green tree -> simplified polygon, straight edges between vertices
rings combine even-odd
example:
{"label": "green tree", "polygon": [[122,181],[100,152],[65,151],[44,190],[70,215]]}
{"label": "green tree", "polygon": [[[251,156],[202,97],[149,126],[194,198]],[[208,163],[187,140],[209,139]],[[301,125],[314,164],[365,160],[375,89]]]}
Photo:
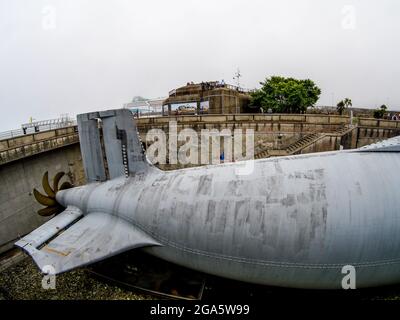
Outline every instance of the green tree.
{"label": "green tree", "polygon": [[344,101],[343,100],[338,103],[336,108],[340,115],[342,115],[345,109]]}
{"label": "green tree", "polygon": [[312,80],[307,79],[305,80],[300,80],[292,78],[288,78],[277,76],[273,76],[270,78],[266,78],[266,81],[259,83],[263,86],[261,88],[251,93],[251,100],[250,105],[260,107],[267,111],[270,107],[274,113],[302,113],[306,112],[307,108],[313,106],[318,101],[321,91]]}
{"label": "green tree", "polygon": [[382,105],[379,109],[374,110],[373,114],[374,118],[381,119],[382,119],[387,110],[387,106],[386,105]]}
{"label": "green tree", "polygon": [[349,108],[348,107],[352,106],[352,102],[351,99],[347,98],[343,99],[345,100],[340,101],[337,105],[337,111],[338,111],[341,116],[345,110]]}

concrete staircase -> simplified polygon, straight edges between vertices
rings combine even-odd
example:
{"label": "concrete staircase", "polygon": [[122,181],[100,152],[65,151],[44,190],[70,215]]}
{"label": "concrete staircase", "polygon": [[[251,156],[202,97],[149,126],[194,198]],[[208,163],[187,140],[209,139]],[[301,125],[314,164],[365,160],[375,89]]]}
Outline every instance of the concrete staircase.
{"label": "concrete staircase", "polygon": [[285,156],[294,154],[304,148],[315,142],[323,137],[325,135],[322,133],[311,133],[301,138],[295,142],[289,145],[286,149],[281,150],[263,149],[257,151],[259,152],[255,152],[254,158],[256,159],[267,158],[274,156]]}
{"label": "concrete staircase", "polygon": [[344,135],[348,133],[357,128],[356,126],[350,126],[346,125],[348,126],[344,126],[332,132],[331,135],[343,136]]}
{"label": "concrete staircase", "polygon": [[255,154],[254,157],[255,159],[268,158],[271,156],[272,155],[270,155],[268,150],[265,150],[261,151]]}
{"label": "concrete staircase", "polygon": [[313,133],[306,135],[294,143],[290,145],[286,148],[286,152],[289,156],[290,155],[294,154],[304,148],[314,143],[325,135],[324,133]]}

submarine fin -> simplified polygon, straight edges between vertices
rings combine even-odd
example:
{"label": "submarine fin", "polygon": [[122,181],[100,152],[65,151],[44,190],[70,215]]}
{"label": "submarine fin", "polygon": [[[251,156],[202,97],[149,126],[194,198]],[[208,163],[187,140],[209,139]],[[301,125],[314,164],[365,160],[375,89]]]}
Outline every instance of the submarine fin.
{"label": "submarine fin", "polygon": [[146,172],[152,166],[147,159],[143,148],[134,118],[130,110],[126,109],[119,109],[81,114],[77,116],[80,144],[82,156],[86,177],[88,182],[103,181],[121,176],[126,176],[140,172]]}
{"label": "submarine fin", "polygon": [[53,268],[55,274],[61,273],[105,259],[131,249],[148,246],[155,246],[162,245],[128,222],[115,216],[99,212],[93,213],[83,216],[81,211],[77,208],[69,207],[66,210],[17,242],[16,245],[24,250],[31,256],[42,271],[48,274],[49,266]]}
{"label": "submarine fin", "polygon": [[400,152],[400,136],[398,136],[382,141],[365,146],[358,149],[355,151],[362,152]]}

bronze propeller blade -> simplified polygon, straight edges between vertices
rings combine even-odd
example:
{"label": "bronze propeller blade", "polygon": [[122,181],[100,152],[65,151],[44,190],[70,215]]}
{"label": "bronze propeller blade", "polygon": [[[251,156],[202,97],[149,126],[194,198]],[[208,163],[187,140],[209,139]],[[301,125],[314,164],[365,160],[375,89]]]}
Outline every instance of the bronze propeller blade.
{"label": "bronze propeller blade", "polygon": [[46,195],[44,195],[37,190],[33,188],[33,193],[35,198],[38,202],[47,207],[38,210],[38,214],[42,216],[50,216],[58,214],[62,212],[65,208],[58,203],[56,199],[56,194],[59,190],[63,190],[74,187],[71,183],[67,181],[63,182],[60,187],[58,186],[60,181],[65,174],[64,172],[60,172],[56,174],[53,180],[53,188],[51,188],[48,178],[48,172],[46,171],[42,179],[42,185]]}
{"label": "bronze propeller blade", "polygon": [[56,202],[54,198],[51,198],[43,195],[38,191],[35,188],[33,191],[35,199],[41,204],[45,206],[51,206],[56,205]]}
{"label": "bronze propeller blade", "polygon": [[59,182],[64,175],[66,173],[62,172],[58,172],[55,176],[53,180],[53,189],[56,194],[58,190],[58,186]]}
{"label": "bronze propeller blade", "polygon": [[50,186],[48,179],[48,172],[47,170],[43,176],[42,181],[42,185],[44,190],[49,197],[54,198],[55,198],[55,193],[53,189]]}

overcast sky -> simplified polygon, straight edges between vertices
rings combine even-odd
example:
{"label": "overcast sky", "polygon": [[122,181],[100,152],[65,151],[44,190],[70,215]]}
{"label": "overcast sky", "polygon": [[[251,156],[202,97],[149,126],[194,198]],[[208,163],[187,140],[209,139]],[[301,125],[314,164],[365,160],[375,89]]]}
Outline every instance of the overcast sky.
{"label": "overcast sky", "polygon": [[324,0],[310,0],[274,1],[260,0],[194,1],[70,0],[52,1],[0,0],[0,131],[17,128],[31,116],[39,120],[54,118],[65,112],[71,115],[81,112],[120,107],[137,95],[153,98],[167,95],[169,90],[192,81],[222,80],[232,84],[235,71],[239,67],[243,75],[241,82],[244,87],[253,88],[267,76],[279,75],[313,79],[323,90],[318,105],[329,105],[345,97],[351,97],[354,106],[371,108],[386,103],[392,109],[400,109],[400,0],[362,0],[358,1]]}

